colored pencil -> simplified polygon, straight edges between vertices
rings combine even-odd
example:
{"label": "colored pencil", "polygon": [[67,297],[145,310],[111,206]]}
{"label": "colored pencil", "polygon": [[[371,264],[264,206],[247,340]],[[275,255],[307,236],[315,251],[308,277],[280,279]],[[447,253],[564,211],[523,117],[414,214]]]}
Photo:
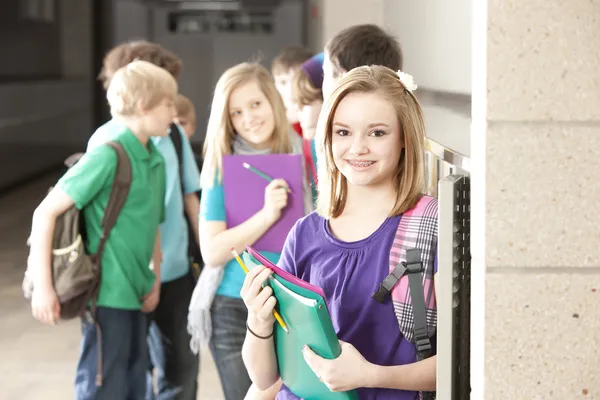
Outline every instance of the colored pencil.
{"label": "colored pencil", "polygon": [[[245,168],[259,176],[266,180],[270,182],[273,181],[273,178],[261,171],[256,168],[245,162],[243,164],[244,168]],[[288,187],[286,188],[288,193],[291,193],[291,189]]]}
{"label": "colored pencil", "polygon": [[[234,248],[231,248],[230,250],[236,260],[245,273],[247,274],[249,271],[247,267],[244,263],[241,258],[237,252]],[[285,332],[287,333],[289,332],[287,327],[285,323],[279,313],[275,310],[273,310],[273,313],[275,318]]]}

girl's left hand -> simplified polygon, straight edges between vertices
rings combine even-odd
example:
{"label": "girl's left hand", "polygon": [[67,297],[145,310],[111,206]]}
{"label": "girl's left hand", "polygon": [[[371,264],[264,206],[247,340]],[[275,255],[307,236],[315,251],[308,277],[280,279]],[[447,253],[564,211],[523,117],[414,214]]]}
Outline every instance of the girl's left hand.
{"label": "girl's left hand", "polygon": [[307,346],[304,347],[303,354],[305,360],[309,366],[321,381],[333,392],[338,392],[351,390],[357,388],[370,386],[370,381],[375,365],[367,361],[352,344],[340,341],[341,349],[341,353],[338,358],[331,360],[325,359],[317,355]]}

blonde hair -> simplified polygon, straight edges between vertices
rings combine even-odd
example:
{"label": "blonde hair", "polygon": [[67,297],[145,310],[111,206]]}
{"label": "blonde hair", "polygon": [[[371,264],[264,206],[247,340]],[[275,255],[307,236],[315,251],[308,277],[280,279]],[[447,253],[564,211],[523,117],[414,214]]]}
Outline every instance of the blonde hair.
{"label": "blonde hair", "polygon": [[404,147],[401,153],[396,178],[397,199],[390,216],[398,215],[412,208],[420,198],[424,189],[424,178],[425,126],[421,107],[414,95],[403,86],[396,72],[384,66],[362,66],[352,70],[344,76],[326,103],[320,116],[317,128],[318,176],[318,188],[317,213],[328,219],[338,217],[344,211],[347,195],[347,180],[335,166],[332,150],[332,129],[333,119],[339,104],[349,93],[379,93],[394,107],[400,126],[401,135]]}
{"label": "blonde hair", "polygon": [[229,113],[229,100],[233,91],[245,84],[252,82],[256,82],[272,108],[274,116],[274,130],[271,151],[275,153],[288,153],[292,151],[292,146],[289,132],[290,128],[282,100],[276,88],[272,77],[264,67],[257,63],[242,63],[226,70],[217,82],[214,93],[204,146],[204,162],[201,175],[201,187],[212,187],[217,176],[219,184],[222,180],[222,156],[231,154],[233,140],[236,134]]}
{"label": "blonde hair", "polygon": [[194,106],[190,100],[185,95],[178,94],[175,100],[175,104],[176,112],[178,117],[192,117],[195,122],[196,119],[196,115]]}
{"label": "blonde hair", "polygon": [[171,74],[164,69],[157,66],[149,62],[139,60],[131,63],[117,70],[112,78],[107,91],[107,98],[113,116],[131,116],[135,115],[140,104],[147,109],[151,109],[155,107],[166,98],[174,100],[177,94],[177,83]]}
{"label": "blonde hair", "polygon": [[293,102],[302,105],[309,105],[314,102],[319,100],[322,101],[323,99],[322,89],[314,87],[308,75],[302,68],[295,73],[292,83]]}

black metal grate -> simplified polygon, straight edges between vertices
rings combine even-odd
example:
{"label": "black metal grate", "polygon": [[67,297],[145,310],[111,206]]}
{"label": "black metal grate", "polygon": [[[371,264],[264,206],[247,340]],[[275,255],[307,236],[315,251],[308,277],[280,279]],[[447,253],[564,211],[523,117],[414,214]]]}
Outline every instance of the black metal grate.
{"label": "black metal grate", "polygon": [[464,175],[456,185],[454,237],[455,244],[453,265],[454,269],[454,304],[456,308],[456,325],[457,339],[455,343],[456,365],[456,371],[454,384],[455,398],[461,400],[466,400],[470,398],[470,319],[471,293],[471,264],[470,241],[470,178]]}

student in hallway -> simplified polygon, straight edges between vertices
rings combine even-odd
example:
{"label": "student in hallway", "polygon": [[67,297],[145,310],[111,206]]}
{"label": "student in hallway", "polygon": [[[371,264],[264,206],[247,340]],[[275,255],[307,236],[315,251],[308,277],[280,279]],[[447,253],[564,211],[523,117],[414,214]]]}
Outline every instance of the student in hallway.
{"label": "student in hallway", "polygon": [[[158,228],[165,215],[164,198],[166,187],[164,160],[149,137],[166,135],[175,113],[173,103],[178,88],[174,78],[164,70],[144,61],[137,61],[116,71],[107,91],[107,97],[115,123],[112,138],[123,146],[130,160],[133,177],[126,202],[106,242],[101,262],[101,280],[97,301],[96,320],[101,330],[101,339],[93,322],[82,319],[82,343],[75,381],[75,398],[81,400],[145,399],[148,357],[146,341],[147,323],[146,314],[156,307],[160,294],[160,238]],[[44,323],[56,323],[59,311],[59,305],[52,283],[49,264],[53,231],[57,217],[74,205],[84,212],[86,247],[91,254],[96,252],[100,239],[101,225],[113,183],[117,160],[115,151],[107,145],[99,145],[85,154],[61,179],[35,211],[31,239],[30,265],[35,272],[35,287],[32,300],[33,316]],[[98,345],[102,350],[102,386],[96,384]],[[149,265],[154,265],[154,271],[150,270]]]}
{"label": "student in hallway", "polygon": [[[186,135],[175,125],[170,125],[165,133],[151,138],[153,144],[164,158],[166,173],[166,194],[163,198],[166,212],[166,219],[161,225],[161,248],[163,255],[161,274],[161,292],[159,305],[150,316],[148,343],[150,354],[147,395],[146,400],[195,400],[197,395],[197,379],[200,359],[191,350],[189,346],[190,336],[187,331],[187,311],[195,283],[189,255],[189,246],[192,241],[197,241],[199,206],[199,199],[197,195],[199,188],[199,174],[191,147]],[[135,60],[145,60],[163,68],[176,79],[179,75],[182,67],[181,61],[176,55],[156,44],[144,41],[122,43],[106,55],[100,76],[106,88],[110,84],[115,69],[126,65]],[[113,138],[120,122],[113,119],[98,129],[90,139],[88,145],[88,151]],[[170,133],[178,135],[181,143],[182,158],[181,169],[177,153]],[[154,391],[152,375],[154,369],[156,374],[157,387]],[[173,120],[177,116],[174,111]],[[192,227],[188,231],[188,223]],[[176,132],[169,131],[177,128]],[[174,102],[171,106],[175,109]]]}
{"label": "student in hallway", "polygon": [[323,67],[324,53],[319,53],[303,63],[301,67],[295,75],[292,82],[292,99],[298,111],[298,119],[302,128],[303,138],[307,140],[311,140],[315,137],[317,121],[323,104],[322,83],[323,85]]}
{"label": "student in hallway", "polygon": [[[240,225],[228,228],[226,223],[225,194],[221,169],[224,155],[302,154],[301,138],[292,131],[286,118],[284,106],[268,71],[257,63],[243,63],[226,70],[216,85],[205,143],[205,162],[201,178],[203,194],[200,227],[201,247],[206,266],[196,290],[199,296],[215,296],[204,303],[210,305],[212,330],[210,338],[210,347],[218,370],[226,400],[243,400],[251,384],[241,356],[241,351],[245,334],[247,311],[240,297],[240,291],[244,278],[244,273],[229,252],[232,245],[240,254],[247,245],[253,245],[278,221],[288,200],[285,181],[275,179],[265,188],[263,208]],[[304,209],[307,214],[312,210],[311,193],[304,175],[303,182]],[[279,259],[280,252],[264,252],[264,256],[275,262]],[[190,320],[192,325],[199,319],[192,307],[190,311]],[[212,286],[199,288],[204,279],[210,281]]]}
{"label": "student in hallway", "polygon": [[298,110],[298,114],[303,133],[303,152],[304,156],[313,196],[313,201],[316,202],[317,196],[317,187],[318,179],[316,169],[316,152],[314,138],[316,131],[316,127],[323,103],[322,85],[323,81],[323,61],[324,57],[323,53],[319,53],[305,62],[294,76],[292,86],[292,93],[293,101]]}
{"label": "student in hallway", "polygon": [[276,58],[272,61],[271,71],[274,78],[276,87],[282,98],[286,111],[286,115],[295,132],[302,137],[302,128],[298,119],[298,111],[296,106],[293,101],[292,92],[292,83],[295,75],[303,63],[312,57],[313,53],[304,47],[300,46],[291,46],[283,49]]}
{"label": "student in hallway", "polygon": [[[175,122],[182,127],[190,142],[195,133],[197,124],[195,107],[189,98],[183,95],[179,94],[176,99],[175,104],[177,115]],[[189,241],[189,247],[188,251],[192,264],[196,279],[200,274],[204,264],[199,246],[199,238],[198,242],[194,241]],[[188,237],[196,239],[198,227],[196,217],[196,223],[188,223]],[[199,171],[201,173],[203,161],[200,153],[194,152],[194,158]],[[196,192],[199,199],[201,199],[201,191],[199,190]]]}
{"label": "student in hallway", "polygon": [[[190,99],[183,95],[179,94],[176,99],[175,105],[177,112],[176,122],[182,127],[186,135],[190,141],[196,132],[197,123],[195,107],[194,106]],[[199,170],[201,171],[203,162],[201,154],[195,153],[194,151],[194,156]]]}
{"label": "student in hallway", "polygon": [[403,57],[399,43],[391,36],[378,26],[370,24],[352,26],[341,31],[328,42],[325,48],[323,67],[323,96],[326,101],[344,74],[352,69],[360,66],[377,65],[385,66],[395,71],[403,69]]}
{"label": "student in hallway", "polygon": [[[436,355],[417,362],[417,348],[400,324],[392,301],[378,302],[371,295],[390,272],[390,254],[401,220],[410,221],[416,208],[426,204],[432,208],[425,223],[413,232],[424,249],[420,256],[428,279],[431,283],[437,270],[437,201],[424,195],[424,146],[425,130],[421,107],[411,91],[415,89],[414,82],[406,75],[381,66],[354,68],[344,76],[325,105],[318,125],[319,179],[319,197],[316,212],[309,215],[295,225],[288,237],[278,265],[288,272],[323,289],[331,317],[342,348],[341,356],[333,360],[322,359],[306,346],[303,351],[304,358],[315,374],[332,392],[356,389],[361,400],[418,400],[420,391],[436,391]],[[245,280],[242,295],[249,314],[243,356],[253,382],[260,388],[270,387],[279,377],[274,348],[272,311],[276,302],[269,287],[261,288],[272,271],[259,267],[250,271]],[[277,396],[278,400],[299,399],[284,386]],[[427,311],[435,328],[435,290],[428,291],[433,309]]]}
{"label": "student in hallway", "polygon": [[181,94],[176,97],[175,105],[177,113],[176,121],[183,129],[187,137],[191,140],[192,136],[194,136],[196,129],[196,122],[197,124],[195,108],[189,98]]}

